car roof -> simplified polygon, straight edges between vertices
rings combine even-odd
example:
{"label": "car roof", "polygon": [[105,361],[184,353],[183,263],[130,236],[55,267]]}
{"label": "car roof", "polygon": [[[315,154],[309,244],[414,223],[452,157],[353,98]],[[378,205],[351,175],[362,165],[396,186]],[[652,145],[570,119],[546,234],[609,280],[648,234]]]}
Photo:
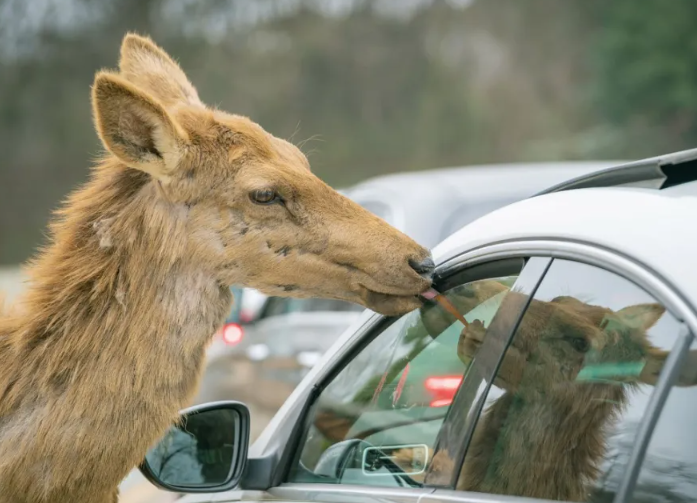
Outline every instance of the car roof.
{"label": "car roof", "polygon": [[[600,161],[538,162],[504,163],[446,167],[434,169],[390,174],[370,178],[351,187],[347,192],[351,195],[368,188],[375,189],[386,189],[400,192],[405,191],[418,193],[423,191],[425,181],[440,190],[451,189],[462,196],[470,198],[488,197],[492,194],[499,196],[516,195],[527,191],[531,194],[560,181],[590,173],[622,163],[616,160]],[[500,183],[503,181],[515,183]]]}
{"label": "car roof", "polygon": [[613,166],[609,168],[592,172],[547,188],[536,195],[575,189],[597,187],[615,187],[619,186],[632,187],[641,187],[658,189],[665,188],[697,179],[697,149],[691,149]]}
{"label": "car roof", "polygon": [[[446,239],[433,250],[436,263],[441,263],[465,250],[473,249],[486,244],[506,241],[546,239],[591,243],[616,252],[648,266],[686,294],[693,304],[697,298],[697,269],[693,265],[697,244],[691,232],[697,212],[697,149],[625,164],[603,172],[602,176],[573,180],[535,196],[498,209],[472,222]],[[648,165],[656,168],[653,176],[646,176]]]}

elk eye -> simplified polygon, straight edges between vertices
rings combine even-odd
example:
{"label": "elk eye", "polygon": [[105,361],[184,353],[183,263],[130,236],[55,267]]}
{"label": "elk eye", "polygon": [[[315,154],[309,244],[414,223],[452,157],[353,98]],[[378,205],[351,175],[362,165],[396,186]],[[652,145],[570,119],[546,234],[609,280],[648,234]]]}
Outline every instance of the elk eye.
{"label": "elk eye", "polygon": [[257,204],[267,205],[275,203],[280,201],[280,197],[278,195],[274,190],[268,189],[263,189],[261,190],[256,190],[251,193],[250,196],[253,202]]}
{"label": "elk eye", "polygon": [[583,338],[580,338],[576,337],[571,339],[571,343],[574,348],[575,349],[580,352],[586,352],[589,350],[590,346],[587,340]]}

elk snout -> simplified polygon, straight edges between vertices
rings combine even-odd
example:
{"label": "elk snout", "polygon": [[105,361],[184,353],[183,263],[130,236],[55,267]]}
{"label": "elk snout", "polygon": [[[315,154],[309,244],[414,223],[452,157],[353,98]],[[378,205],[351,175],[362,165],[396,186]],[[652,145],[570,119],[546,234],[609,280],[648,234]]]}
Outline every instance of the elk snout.
{"label": "elk snout", "polygon": [[[392,262],[391,266],[384,267],[384,262],[378,261],[367,269],[373,269],[377,266],[377,274],[370,274],[361,278],[362,296],[364,305],[384,315],[400,315],[422,306],[422,302],[419,296],[431,286],[435,269],[435,264],[429,251],[416,245],[419,249],[416,254]],[[376,253],[376,256],[397,258],[400,252],[396,251]]]}
{"label": "elk snout", "polygon": [[432,280],[435,269],[435,264],[431,256],[429,256],[424,259],[419,260],[411,259],[410,258],[408,262],[412,269],[425,279]]}

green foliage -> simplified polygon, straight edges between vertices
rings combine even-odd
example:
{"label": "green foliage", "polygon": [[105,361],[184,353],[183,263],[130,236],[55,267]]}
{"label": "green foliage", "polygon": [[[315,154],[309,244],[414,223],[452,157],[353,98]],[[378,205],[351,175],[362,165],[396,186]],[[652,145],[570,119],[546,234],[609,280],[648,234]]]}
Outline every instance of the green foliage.
{"label": "green foliage", "polygon": [[601,3],[598,9],[599,30],[591,53],[594,63],[597,106],[608,123],[624,132],[626,137],[641,137],[654,147],[665,142],[673,148],[687,148],[693,145],[697,129],[697,33],[694,29],[694,21],[697,17],[697,3],[690,0],[645,0],[639,3],[629,0],[614,0]]}
{"label": "green foliage", "polygon": [[697,3],[690,0],[673,0],[669,2],[658,0],[644,0],[639,4],[630,0],[615,0],[602,3],[601,14],[602,22],[595,53],[597,62],[597,78],[602,108],[607,118],[621,124],[626,124],[638,116],[644,120],[667,124],[683,120],[693,128],[697,111],[697,53],[697,32],[694,28],[694,22],[697,17]]}

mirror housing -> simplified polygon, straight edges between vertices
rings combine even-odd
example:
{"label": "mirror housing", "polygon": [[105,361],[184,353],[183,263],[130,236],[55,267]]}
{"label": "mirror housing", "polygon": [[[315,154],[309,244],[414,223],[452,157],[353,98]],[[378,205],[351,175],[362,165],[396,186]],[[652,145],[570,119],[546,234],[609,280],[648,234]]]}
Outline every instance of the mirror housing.
{"label": "mirror housing", "polygon": [[242,403],[234,401],[219,401],[191,407],[182,411],[178,422],[170,428],[164,436],[146,455],[139,468],[141,472],[149,481],[160,489],[180,493],[210,493],[226,491],[236,487],[246,466],[250,434],[250,417],[248,407]]}

